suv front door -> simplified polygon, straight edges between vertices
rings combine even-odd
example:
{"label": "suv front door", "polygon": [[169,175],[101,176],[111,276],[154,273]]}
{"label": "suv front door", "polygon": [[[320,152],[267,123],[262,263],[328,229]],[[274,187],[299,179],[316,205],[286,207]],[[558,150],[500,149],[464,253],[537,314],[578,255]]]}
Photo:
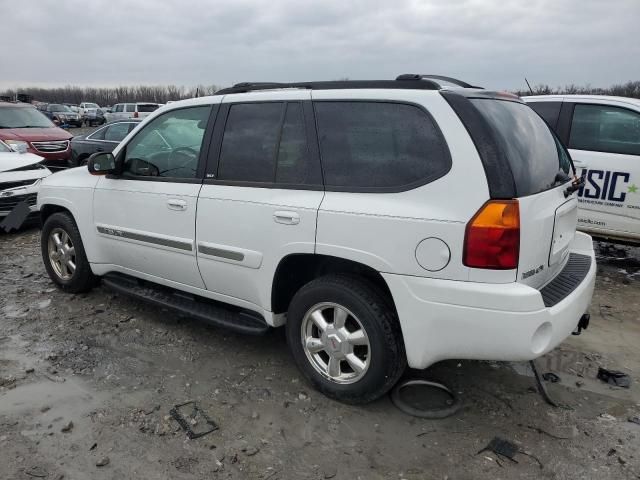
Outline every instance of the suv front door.
{"label": "suv front door", "polygon": [[585,175],[585,185],[579,192],[579,227],[597,234],[640,239],[640,112],[614,105],[598,103],[576,103],[574,107],[568,144],[572,158],[580,174]]}
{"label": "suv front door", "polygon": [[271,287],[276,269],[281,259],[291,253],[314,253],[317,213],[324,194],[309,91],[278,92],[269,102],[269,94],[260,93],[252,103],[252,94],[246,95],[244,103],[231,103],[227,95],[217,117],[204,184],[198,201],[197,232],[198,264],[207,289],[220,295],[220,300],[249,308],[255,306],[271,311]]}
{"label": "suv front door", "polygon": [[212,104],[171,110],[155,118],[116,151],[116,160],[120,170],[120,174],[100,178],[94,193],[94,221],[100,248],[116,270],[165,284],[175,283],[200,288],[204,287],[196,262],[195,235],[196,203],[201,186],[204,167],[200,160],[201,147],[212,110]]}

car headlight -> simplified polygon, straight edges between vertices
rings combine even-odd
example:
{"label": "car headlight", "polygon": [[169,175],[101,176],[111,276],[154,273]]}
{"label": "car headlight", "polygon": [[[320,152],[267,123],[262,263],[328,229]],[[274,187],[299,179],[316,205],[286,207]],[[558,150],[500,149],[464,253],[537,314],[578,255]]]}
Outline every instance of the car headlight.
{"label": "car headlight", "polygon": [[5,140],[4,142],[8,145],[9,145],[11,149],[17,152],[26,152],[29,147],[29,146],[28,142],[17,140]]}

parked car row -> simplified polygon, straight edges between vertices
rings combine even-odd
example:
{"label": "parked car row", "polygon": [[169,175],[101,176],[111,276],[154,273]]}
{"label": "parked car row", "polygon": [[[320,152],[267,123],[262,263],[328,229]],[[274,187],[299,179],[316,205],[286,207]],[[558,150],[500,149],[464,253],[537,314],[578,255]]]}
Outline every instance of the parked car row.
{"label": "parked car row", "polygon": [[[20,152],[16,151],[4,142],[0,141],[0,230],[8,231],[14,228],[18,228],[29,216],[37,211],[36,204],[38,187],[41,179],[51,174],[51,171],[41,164],[42,157],[26,152],[23,147]],[[23,202],[26,208],[23,216],[12,221],[6,218]]]}

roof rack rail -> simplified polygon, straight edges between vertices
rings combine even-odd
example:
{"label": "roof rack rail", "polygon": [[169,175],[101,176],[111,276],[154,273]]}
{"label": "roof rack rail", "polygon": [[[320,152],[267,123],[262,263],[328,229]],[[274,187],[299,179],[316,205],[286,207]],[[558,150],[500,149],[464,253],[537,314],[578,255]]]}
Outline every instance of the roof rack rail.
{"label": "roof rack rail", "polygon": [[455,78],[440,75],[420,74],[401,74],[396,79],[397,81],[420,80],[424,79],[427,80],[439,80],[443,81],[465,88],[474,88],[481,89],[484,87],[474,86],[463,81]]}
{"label": "roof rack rail", "polygon": [[414,78],[416,79],[390,80],[350,80],[306,82],[281,83],[273,82],[242,82],[228,88],[217,91],[214,95],[220,95],[272,89],[284,89],[288,88],[295,89],[327,90],[338,89],[374,89],[378,88],[395,89],[410,89],[433,90],[438,90],[442,87],[436,82],[428,79]]}

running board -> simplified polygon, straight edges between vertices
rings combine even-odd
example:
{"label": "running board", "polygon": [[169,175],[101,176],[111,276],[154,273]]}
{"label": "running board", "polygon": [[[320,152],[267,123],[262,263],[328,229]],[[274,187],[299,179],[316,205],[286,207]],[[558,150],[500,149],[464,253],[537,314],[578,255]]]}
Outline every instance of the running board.
{"label": "running board", "polygon": [[258,313],[218,302],[160,285],[135,278],[128,275],[117,273],[109,273],[102,277],[103,284],[115,291],[144,301],[148,303],[173,310],[179,313],[215,326],[224,328],[244,334],[257,335],[265,334],[270,328],[264,319]]}

